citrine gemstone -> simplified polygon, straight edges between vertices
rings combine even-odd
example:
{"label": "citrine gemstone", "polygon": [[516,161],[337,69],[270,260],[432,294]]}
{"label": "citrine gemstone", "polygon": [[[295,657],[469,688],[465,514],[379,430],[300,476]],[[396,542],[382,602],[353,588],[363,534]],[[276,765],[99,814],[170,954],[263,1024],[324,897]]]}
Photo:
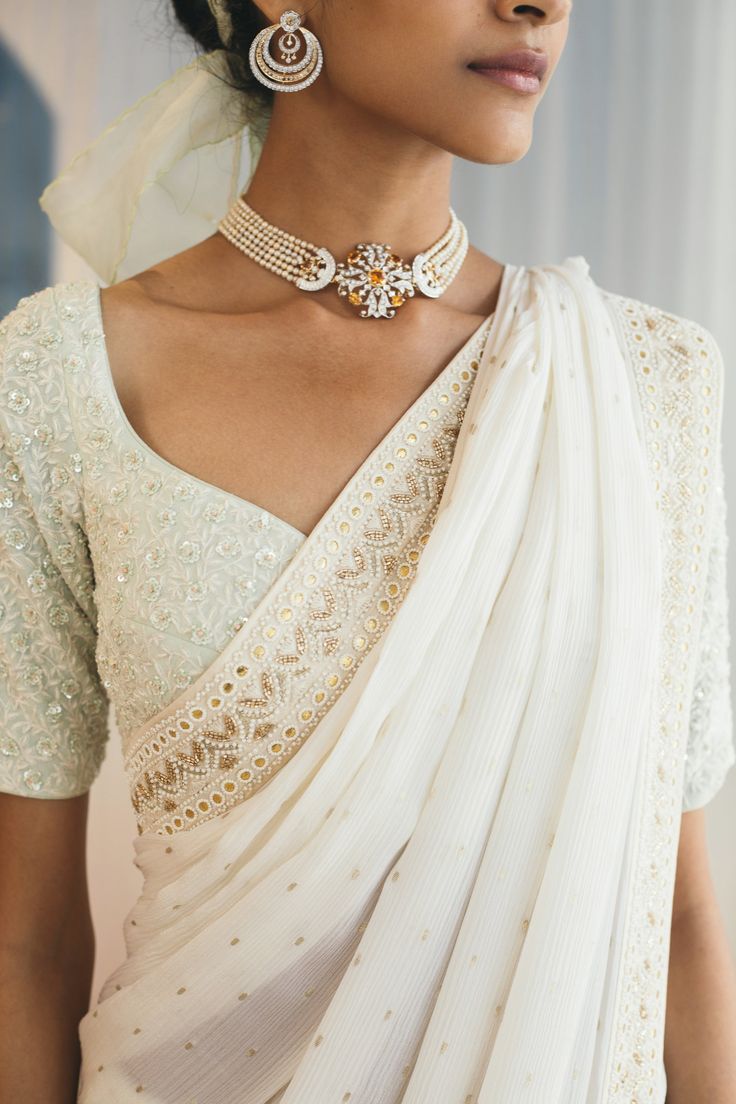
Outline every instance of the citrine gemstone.
{"label": "citrine gemstone", "polygon": [[370,269],[369,277],[372,284],[376,285],[384,283],[385,279],[385,275],[383,271],[379,269]]}
{"label": "citrine gemstone", "polygon": [[361,253],[357,250],[353,250],[347,255],[347,260],[351,263],[357,263],[361,258]]}
{"label": "citrine gemstone", "polygon": [[390,300],[393,307],[398,307],[403,305],[405,301],[402,295],[397,293],[392,295]]}
{"label": "citrine gemstone", "polygon": [[348,296],[349,301],[352,305],[356,306],[360,305],[361,301],[360,295],[356,292],[351,292]]}

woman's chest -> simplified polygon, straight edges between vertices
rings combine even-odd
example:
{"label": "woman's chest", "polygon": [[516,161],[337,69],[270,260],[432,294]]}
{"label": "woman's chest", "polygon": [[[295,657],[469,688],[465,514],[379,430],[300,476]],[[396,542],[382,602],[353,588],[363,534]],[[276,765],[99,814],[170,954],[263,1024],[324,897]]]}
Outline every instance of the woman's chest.
{"label": "woman's chest", "polygon": [[443,329],[437,321],[428,329],[424,322],[408,329],[395,322],[391,333],[364,322],[321,317],[293,306],[291,313],[277,310],[244,317],[176,311],[166,307],[140,306],[131,315],[129,304],[106,300],[105,373],[115,411],[135,436],[171,465],[232,496],[256,504],[304,536],[310,533],[357,469],[440,374],[461,345],[478,329],[477,317],[452,317]]}
{"label": "woman's chest", "polygon": [[87,352],[88,372],[71,375],[70,393],[75,435],[81,454],[85,528],[94,575],[98,669],[113,702],[123,740],[197,678],[239,632],[291,562],[307,546],[318,562],[325,543],[326,525],[339,520],[350,567],[380,574],[380,584],[389,587],[400,566],[401,555],[436,508],[449,468],[487,331],[484,325],[387,431],[332,497],[307,538],[303,532],[258,503],[189,473],[197,466],[181,456],[189,471],[156,451],[130,424],[111,380],[101,336]]}

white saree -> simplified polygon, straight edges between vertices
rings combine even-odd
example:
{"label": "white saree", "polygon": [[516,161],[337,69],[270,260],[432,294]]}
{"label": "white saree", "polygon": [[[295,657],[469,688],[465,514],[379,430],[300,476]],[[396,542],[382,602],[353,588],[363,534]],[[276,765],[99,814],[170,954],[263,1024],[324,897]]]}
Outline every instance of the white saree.
{"label": "white saree", "polygon": [[[230,643],[205,672],[134,733],[125,756],[140,827],[135,851],[145,887],[126,923],[127,956],[81,1024],[80,1104],[517,1104],[664,1104],[662,1057],[669,926],[685,752],[683,719],[692,691],[695,650],[680,645],[699,631],[715,470],[706,456],[720,444],[721,366],[699,348],[666,393],[652,377],[639,333],[619,333],[582,256],[555,266],[507,266],[457,434],[443,422],[439,392],[425,405],[430,447],[376,448]],[[684,431],[701,473],[688,481],[667,425],[703,384],[708,403]],[[118,279],[129,228],[122,242],[108,244],[98,270]],[[63,177],[58,209],[74,189],[74,174]],[[158,199],[147,188],[148,219]],[[102,179],[98,210],[109,199]]]}
{"label": "white saree", "polygon": [[[646,457],[637,431],[629,374],[605,307],[581,257],[556,267],[508,267],[434,524],[401,605],[362,657],[348,643],[380,618],[382,588],[334,604],[338,575],[367,552],[358,529],[340,539],[343,506],[356,500],[349,484],[232,643],[205,674],[138,733],[129,761],[142,831],[135,848],[146,885],[126,928],[129,955],[80,1026],[85,1064],[79,1098],[85,1104],[134,1101],[260,1104],[310,1101],[363,1103],[614,1101],[623,1051],[631,1047],[655,1086],[661,1044],[663,916],[654,918],[651,949],[641,945],[657,851],[649,851],[648,823],[666,810],[652,806],[649,774],[659,725],[660,530]],[[304,664],[299,687],[342,687],[295,754],[284,753],[289,728],[298,741],[304,691],[287,690],[281,671]],[[627,992],[627,953],[648,953],[653,982],[633,1009]],[[312,671],[308,638],[326,639],[314,613],[327,613],[338,642]],[[389,523],[397,517],[387,492],[377,503]],[[345,641],[357,671],[344,679]],[[662,844],[675,845],[673,821]],[[251,791],[260,769],[268,780]]]}

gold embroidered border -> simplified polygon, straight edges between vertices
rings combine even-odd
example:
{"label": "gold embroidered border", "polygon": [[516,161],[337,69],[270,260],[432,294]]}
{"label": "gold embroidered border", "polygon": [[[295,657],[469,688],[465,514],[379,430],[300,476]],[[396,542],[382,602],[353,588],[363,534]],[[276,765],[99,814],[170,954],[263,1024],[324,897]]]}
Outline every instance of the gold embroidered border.
{"label": "gold embroidered border", "polygon": [[485,325],[448,375],[443,372],[418,403],[411,419],[402,418],[388,435],[373,462],[360,469],[347,494],[342,493],[279,579],[266,606],[242,628],[228,657],[214,661],[212,677],[178,709],[172,709],[148,726],[126,761],[139,833],[149,830],[171,834],[197,825],[252,795],[293,755],[340,696],[401,605],[434,522],[472,386],[490,327]]}
{"label": "gold embroidered border", "polygon": [[681,810],[682,783],[687,736],[687,687],[692,684],[698,627],[705,586],[709,513],[712,506],[721,382],[709,333],[697,324],[634,300],[606,293],[618,315],[636,377],[649,462],[662,524],[664,548],[658,733],[648,742],[641,824],[619,976],[613,1030],[606,1073],[606,1104],[650,1104],[659,1081],[662,1059],[673,885]]}

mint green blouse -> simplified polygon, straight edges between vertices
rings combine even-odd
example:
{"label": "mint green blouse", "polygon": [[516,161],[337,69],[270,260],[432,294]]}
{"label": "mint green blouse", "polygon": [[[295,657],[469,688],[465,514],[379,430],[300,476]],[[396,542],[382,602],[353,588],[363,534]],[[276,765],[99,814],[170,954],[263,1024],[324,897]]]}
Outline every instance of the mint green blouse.
{"label": "mint green blouse", "polygon": [[[70,797],[88,791],[105,755],[110,703],[123,741],[205,670],[235,634],[306,539],[300,531],[261,508],[184,472],[153,451],[132,429],[116,395],[106,354],[97,283],[84,280],[53,285],[21,300],[0,327],[0,791],[42,798]],[[699,664],[691,710],[683,809],[701,806],[717,793],[734,758],[729,678],[726,577],[726,517],[721,470],[699,652]]]}

